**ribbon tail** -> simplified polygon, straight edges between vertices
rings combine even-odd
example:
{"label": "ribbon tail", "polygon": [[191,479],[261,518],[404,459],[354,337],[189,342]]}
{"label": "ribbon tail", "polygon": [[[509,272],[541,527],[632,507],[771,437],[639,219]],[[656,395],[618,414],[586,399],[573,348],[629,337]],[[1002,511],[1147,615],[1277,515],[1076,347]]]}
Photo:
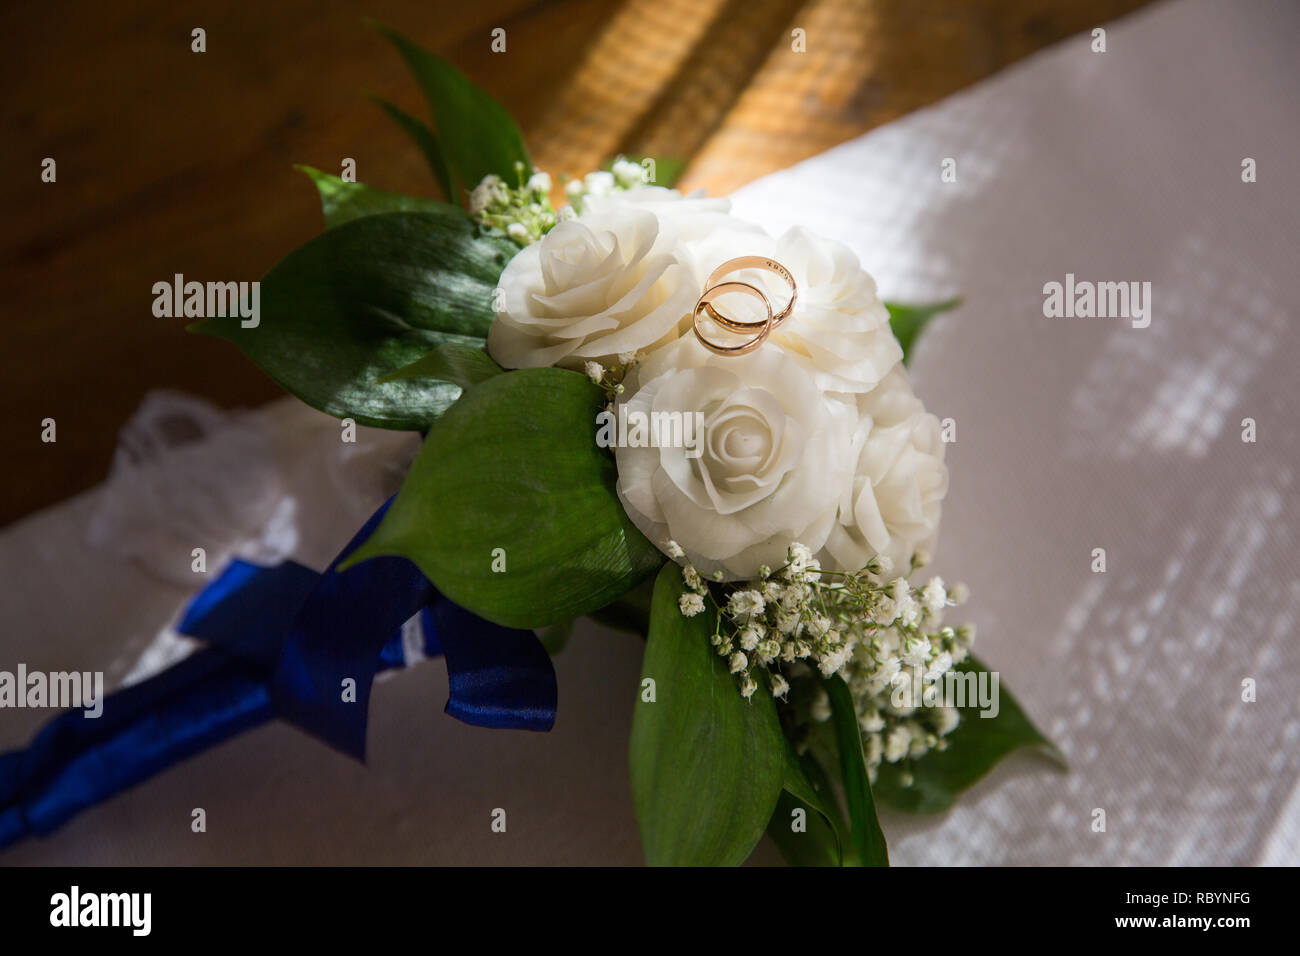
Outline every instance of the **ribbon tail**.
{"label": "ribbon tail", "polygon": [[481,727],[549,731],[554,725],[557,709],[557,682],[550,656],[532,631],[513,629],[484,620],[446,598],[431,606],[432,630],[441,643],[448,670],[450,696],[444,712],[464,722]]}
{"label": "ribbon tail", "polygon": [[438,596],[433,586],[410,560],[398,557],[376,557],[340,573],[336,568],[375,530],[391,502],[390,498],[366,523],[321,576],[289,627],[272,680],[271,692],[276,714],[337,749],[364,762],[368,708],[374,676],[383,664],[384,647],[403,624]]}
{"label": "ribbon tail", "polygon": [[0,756],[0,848],[26,835],[46,835],[82,810],[100,802],[207,748],[272,718],[266,671],[215,648],[194,654],[155,677],[105,697],[101,717],[90,719],[80,710],[65,712],[44,727],[28,748]]}

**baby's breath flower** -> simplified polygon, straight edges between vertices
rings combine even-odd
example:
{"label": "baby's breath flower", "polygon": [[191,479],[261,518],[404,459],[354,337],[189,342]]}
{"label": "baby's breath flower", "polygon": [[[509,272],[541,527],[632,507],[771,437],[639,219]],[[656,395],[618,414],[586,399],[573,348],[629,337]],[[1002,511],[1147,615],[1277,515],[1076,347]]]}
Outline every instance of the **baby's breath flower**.
{"label": "baby's breath flower", "polygon": [[763,639],[764,633],[763,629],[757,625],[749,624],[739,632],[738,641],[742,649],[748,651],[752,651],[758,647],[759,642]]}
{"label": "baby's breath flower", "polygon": [[[669,557],[675,560],[683,558],[685,553],[681,546],[674,540],[671,539],[666,542],[665,549]],[[588,363],[589,365],[595,363]]]}
{"label": "baby's breath flower", "polygon": [[813,555],[810,549],[796,541],[789,548],[787,554],[788,567],[791,573],[797,575],[806,570],[813,562]]}
{"label": "baby's breath flower", "polygon": [[957,582],[949,592],[949,597],[954,605],[960,605],[965,603],[969,598],[969,590],[967,586],[964,582]]}
{"label": "baby's breath flower", "polygon": [[761,614],[765,608],[765,602],[763,596],[757,590],[743,590],[733,592],[730,597],[728,606],[731,613],[738,618],[747,619],[751,616]]}
{"label": "baby's breath flower", "polygon": [[729,662],[729,667],[732,674],[739,673],[747,669],[749,663],[745,654],[738,651],[731,655]]}
{"label": "baby's breath flower", "polygon": [[605,369],[600,363],[590,360],[585,362],[584,367],[585,374],[594,384],[599,385],[602,383],[605,373]]}
{"label": "baby's breath flower", "polygon": [[892,729],[884,739],[883,758],[886,762],[896,763],[907,755],[911,741],[911,733],[905,724],[899,724]]}
{"label": "baby's breath flower", "polygon": [[929,660],[932,650],[931,644],[928,638],[923,636],[910,636],[903,641],[902,662],[911,667],[916,667],[925,663]]}
{"label": "baby's breath flower", "polygon": [[770,683],[772,695],[775,697],[784,699],[790,690],[790,686],[786,679],[779,673],[772,674]]}
{"label": "baby's breath flower", "polygon": [[546,173],[534,170],[526,180],[523,165],[516,163],[518,185],[514,188],[499,176],[490,173],[470,191],[469,206],[472,217],[481,224],[503,230],[518,246],[526,246],[541,239],[559,220],[549,200],[550,178]]}
{"label": "baby's breath flower", "polygon": [[746,672],[740,680],[740,693],[745,699],[749,699],[757,689],[757,682]]}
{"label": "baby's breath flower", "polygon": [[810,715],[814,721],[823,722],[828,721],[832,713],[828,694],[821,685],[817,685],[810,706]]}
{"label": "baby's breath flower", "polygon": [[692,617],[703,612],[705,608],[703,599],[699,594],[693,593],[683,593],[679,600],[679,607],[682,614],[687,617]]}
{"label": "baby's breath flower", "polygon": [[943,609],[947,602],[947,593],[942,578],[936,576],[929,581],[923,591],[922,600],[926,609],[931,613],[937,613]]}

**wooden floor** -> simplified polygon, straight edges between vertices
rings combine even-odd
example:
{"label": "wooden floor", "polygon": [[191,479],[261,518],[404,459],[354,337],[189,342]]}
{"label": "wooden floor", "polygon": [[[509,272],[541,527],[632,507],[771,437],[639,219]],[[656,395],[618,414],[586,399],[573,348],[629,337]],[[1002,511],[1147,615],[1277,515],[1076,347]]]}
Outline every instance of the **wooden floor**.
{"label": "wooden floor", "polygon": [[[434,192],[420,156],[364,94],[371,91],[419,113],[422,103],[396,54],[360,23],[365,16],[385,22],[456,62],[518,117],[538,165],[556,174],[586,172],[617,151],[688,158],[684,185],[724,192],[941,98],[1046,45],[1142,6],[1142,0],[515,0],[235,3],[44,1],[7,4],[0,14],[4,98],[2,172],[0,411],[5,453],[0,478],[0,525],[101,481],[106,474],[118,429],[149,389],[173,388],[209,397],[224,406],[254,406],[279,391],[227,343],[186,334],[180,320],[153,317],[151,285],[179,273],[201,281],[257,279],[279,258],[321,230],[314,190],[290,164],[302,162],[337,172],[344,157],[355,159],[359,180],[400,192]],[[40,441],[44,418],[57,420],[57,443]],[[206,30],[206,53],[190,52],[193,28]],[[57,161],[57,182],[40,181],[45,157]],[[506,30],[506,52],[490,50],[493,29]]]}

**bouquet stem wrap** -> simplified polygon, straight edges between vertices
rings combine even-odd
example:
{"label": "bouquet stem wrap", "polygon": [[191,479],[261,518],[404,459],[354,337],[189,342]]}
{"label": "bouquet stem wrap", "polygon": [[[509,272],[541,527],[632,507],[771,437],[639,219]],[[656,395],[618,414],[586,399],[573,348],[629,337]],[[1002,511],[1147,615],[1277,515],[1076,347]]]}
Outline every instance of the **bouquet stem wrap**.
{"label": "bouquet stem wrap", "polygon": [[425,656],[445,656],[449,674],[448,715],[477,726],[547,731],[555,724],[557,683],[549,657],[533,632],[499,626],[474,615],[442,596],[412,562],[400,557],[378,557],[339,573],[337,568],[373,531],[389,505],[384,503],[322,574],[290,560],[269,568],[235,560],[188,605],[177,630],[211,644],[156,676],[107,696],[99,718],[88,720],[81,711],[67,711],[46,725],[27,748],[0,755],[0,848],[31,834],[46,835],[80,812],[195,754],[278,716],[359,760],[364,760],[368,703],[375,674],[406,663],[401,626],[417,614]]}

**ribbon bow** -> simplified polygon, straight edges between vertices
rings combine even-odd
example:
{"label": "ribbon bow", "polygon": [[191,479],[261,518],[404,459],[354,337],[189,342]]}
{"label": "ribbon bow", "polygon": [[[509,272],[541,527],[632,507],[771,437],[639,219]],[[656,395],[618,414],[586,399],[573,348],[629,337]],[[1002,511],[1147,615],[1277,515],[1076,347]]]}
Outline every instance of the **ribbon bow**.
{"label": "ribbon bow", "polygon": [[558,688],[550,659],[533,632],[503,627],[480,618],[441,595],[408,559],[380,556],[339,573],[337,567],[372,533],[389,505],[384,503],[322,574],[290,560],[269,568],[235,560],[188,605],[177,630],[211,644],[150,679],[109,695],[97,720],[71,710],[48,723],[26,749],[0,755],[0,848],[29,834],[46,835],[78,813],[188,757],[274,717],[285,719],[351,756],[364,761],[368,706],[375,673],[407,662],[403,631],[420,642],[425,656],[445,656],[449,677],[448,715],[477,726],[547,731],[554,725]]}

